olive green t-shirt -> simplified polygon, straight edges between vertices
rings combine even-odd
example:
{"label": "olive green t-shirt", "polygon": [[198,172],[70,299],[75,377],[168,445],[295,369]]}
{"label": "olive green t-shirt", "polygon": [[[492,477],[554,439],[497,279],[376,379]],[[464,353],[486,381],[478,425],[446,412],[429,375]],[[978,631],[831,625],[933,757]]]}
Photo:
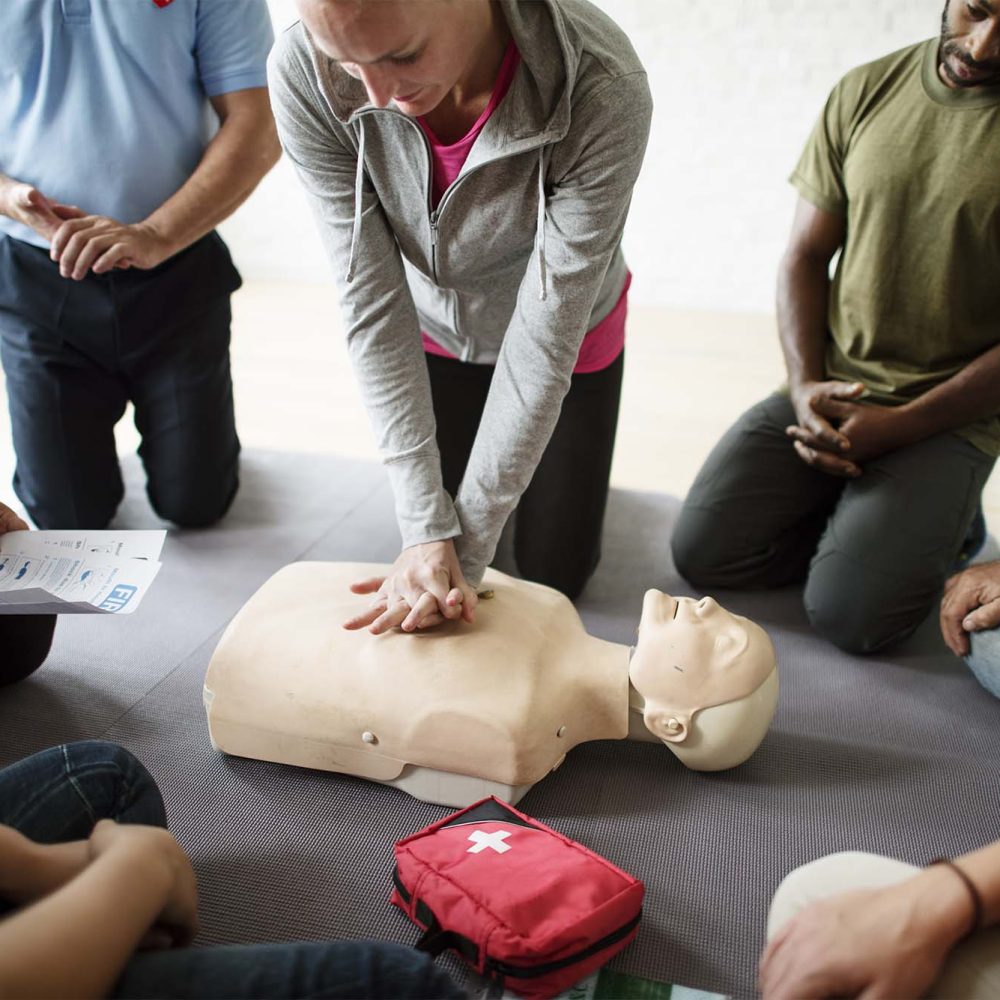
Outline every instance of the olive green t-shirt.
{"label": "olive green t-shirt", "polygon": [[[1000,341],[1000,86],[950,90],[938,77],[937,39],[910,47],[850,71],[833,90],[790,180],[802,196],[822,210],[846,217],[846,239],[832,285],[828,316],[831,337],[826,354],[827,377],[864,383],[873,402],[904,403],[944,381]],[[960,434],[989,455],[1000,455],[1000,415],[958,429]]]}

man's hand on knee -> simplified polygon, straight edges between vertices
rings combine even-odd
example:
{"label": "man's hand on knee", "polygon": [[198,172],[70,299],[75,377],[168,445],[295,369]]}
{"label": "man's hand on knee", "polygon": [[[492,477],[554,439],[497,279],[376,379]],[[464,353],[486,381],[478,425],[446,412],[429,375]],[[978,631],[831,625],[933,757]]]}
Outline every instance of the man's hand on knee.
{"label": "man's hand on knee", "polygon": [[848,383],[832,381],[808,381],[793,383],[790,387],[790,397],[798,423],[787,426],[786,432],[800,458],[811,467],[831,475],[852,478],[861,474],[861,468],[845,455],[850,446],[850,441],[835,424],[835,417],[830,408],[840,401],[855,399],[863,390],[861,383]]}
{"label": "man's hand on knee", "polygon": [[945,643],[958,656],[967,656],[970,649],[969,633],[1000,627],[1000,561],[972,566],[950,578],[946,583],[940,610],[940,626]]}
{"label": "man's hand on knee", "polygon": [[865,390],[862,384],[829,380],[793,382],[789,388],[790,399],[796,414],[797,425],[791,425],[801,432],[803,443],[812,448],[837,453],[847,450],[851,442],[834,425],[829,412],[829,403],[856,399]]}
{"label": "man's hand on knee", "polygon": [[832,475],[854,477],[861,474],[863,463],[906,445],[920,440],[922,435],[907,406],[888,406],[854,401],[864,390],[862,383],[816,382],[802,384],[794,390],[792,399],[799,423],[786,428],[786,433],[792,440],[798,454],[809,465]]}

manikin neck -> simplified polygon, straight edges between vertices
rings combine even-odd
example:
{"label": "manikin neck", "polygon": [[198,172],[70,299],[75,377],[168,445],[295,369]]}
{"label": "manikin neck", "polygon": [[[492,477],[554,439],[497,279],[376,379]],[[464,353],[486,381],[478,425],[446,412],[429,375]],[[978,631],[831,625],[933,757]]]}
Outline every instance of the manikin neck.
{"label": "manikin neck", "polygon": [[629,727],[629,701],[631,684],[628,677],[629,647],[585,634],[585,641],[578,645],[575,641],[567,652],[573,684],[579,687],[588,707],[588,725],[587,740],[627,738]]}
{"label": "manikin neck", "polygon": [[[661,743],[660,738],[650,731],[645,724],[644,717],[645,702],[642,695],[629,680],[628,687],[628,703],[629,707],[628,720],[628,730],[627,739],[635,741]],[[628,658],[629,664],[636,648],[631,645],[628,649]]]}

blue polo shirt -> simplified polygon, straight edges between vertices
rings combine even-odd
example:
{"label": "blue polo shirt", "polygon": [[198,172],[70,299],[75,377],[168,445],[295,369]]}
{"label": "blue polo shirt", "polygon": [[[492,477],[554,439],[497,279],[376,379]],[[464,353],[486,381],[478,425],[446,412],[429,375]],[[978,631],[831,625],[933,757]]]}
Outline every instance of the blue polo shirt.
{"label": "blue polo shirt", "polygon": [[[266,0],[0,0],[0,173],[30,183],[51,199],[128,223],[141,221],[184,184],[199,162],[216,123],[206,98],[240,90],[266,86],[266,57],[274,40]],[[0,215],[0,231],[43,247],[48,243],[30,229]]]}

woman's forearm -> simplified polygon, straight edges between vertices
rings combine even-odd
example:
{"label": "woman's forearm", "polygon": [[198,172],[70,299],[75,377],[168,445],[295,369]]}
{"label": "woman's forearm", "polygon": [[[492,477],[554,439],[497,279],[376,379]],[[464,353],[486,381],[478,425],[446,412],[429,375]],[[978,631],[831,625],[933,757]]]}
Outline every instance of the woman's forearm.
{"label": "woman's forearm", "polygon": [[0,995],[22,997],[102,997],[108,993],[141,939],[162,911],[172,886],[172,874],[163,860],[147,852],[126,848],[100,856],[65,886],[0,923]]}

